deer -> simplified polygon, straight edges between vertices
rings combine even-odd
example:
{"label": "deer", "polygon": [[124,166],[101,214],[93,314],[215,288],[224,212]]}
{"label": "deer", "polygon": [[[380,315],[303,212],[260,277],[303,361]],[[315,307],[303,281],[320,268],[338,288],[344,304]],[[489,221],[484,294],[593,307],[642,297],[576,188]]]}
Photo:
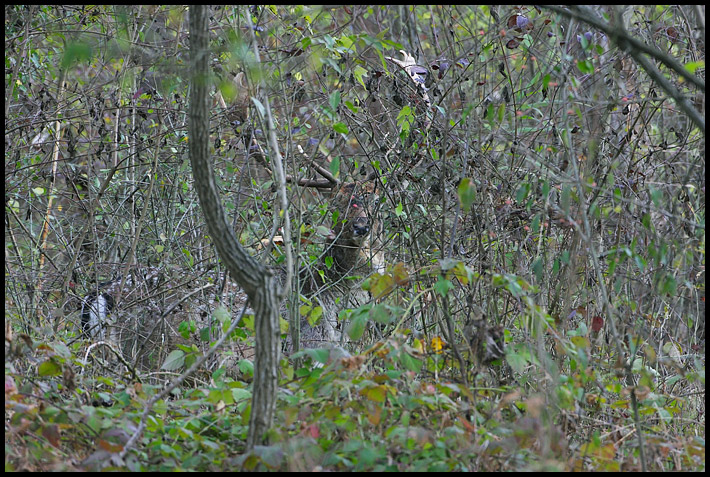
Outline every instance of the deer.
{"label": "deer", "polygon": [[329,346],[341,341],[343,334],[338,328],[338,311],[350,307],[354,307],[364,304],[369,298],[368,293],[360,289],[358,281],[351,278],[358,276],[367,276],[374,270],[380,270],[383,266],[383,257],[381,252],[373,253],[372,236],[377,226],[374,216],[375,188],[372,182],[350,182],[343,185],[333,198],[331,206],[338,214],[337,223],[333,231],[326,239],[323,252],[317,264],[323,273],[314,273],[312,268],[303,267],[299,272],[303,295],[312,302],[314,308],[320,306],[323,313],[314,327],[309,324],[307,316],[301,316],[301,342],[307,347]]}

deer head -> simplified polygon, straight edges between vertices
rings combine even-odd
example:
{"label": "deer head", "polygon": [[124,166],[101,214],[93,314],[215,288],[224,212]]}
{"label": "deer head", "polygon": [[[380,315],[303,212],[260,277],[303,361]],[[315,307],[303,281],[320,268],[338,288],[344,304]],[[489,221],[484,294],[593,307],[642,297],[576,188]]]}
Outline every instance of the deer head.
{"label": "deer head", "polygon": [[329,245],[324,256],[333,258],[333,265],[328,273],[331,279],[339,279],[367,263],[367,254],[363,251],[369,247],[369,240],[374,223],[372,217],[372,207],[374,200],[374,185],[370,183],[364,183],[352,182],[344,185],[335,196],[333,202],[335,209],[339,212],[338,221],[333,234],[329,239]]}

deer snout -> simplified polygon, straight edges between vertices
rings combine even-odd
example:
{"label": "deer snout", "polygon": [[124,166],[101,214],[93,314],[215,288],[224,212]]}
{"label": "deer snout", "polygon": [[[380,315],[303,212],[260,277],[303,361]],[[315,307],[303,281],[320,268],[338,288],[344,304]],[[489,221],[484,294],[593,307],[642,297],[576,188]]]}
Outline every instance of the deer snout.
{"label": "deer snout", "polygon": [[353,224],[353,233],[355,237],[361,237],[369,234],[370,230],[369,224],[365,221],[355,221]]}

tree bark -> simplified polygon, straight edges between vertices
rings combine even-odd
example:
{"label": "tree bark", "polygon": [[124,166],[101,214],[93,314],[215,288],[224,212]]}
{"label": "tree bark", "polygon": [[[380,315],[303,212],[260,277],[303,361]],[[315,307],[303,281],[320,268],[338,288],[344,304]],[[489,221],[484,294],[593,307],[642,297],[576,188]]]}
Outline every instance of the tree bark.
{"label": "tree bark", "polygon": [[241,246],[227,221],[215,182],[213,165],[209,158],[209,106],[208,97],[209,87],[208,8],[203,5],[190,6],[190,42],[192,75],[189,116],[189,150],[195,185],[210,234],[220,257],[231,275],[244,290],[255,313],[255,357],[252,402],[247,441],[248,450],[261,442],[263,435],[272,426],[277,392],[277,368],[279,356],[278,285],[276,279],[266,267],[251,256]]}

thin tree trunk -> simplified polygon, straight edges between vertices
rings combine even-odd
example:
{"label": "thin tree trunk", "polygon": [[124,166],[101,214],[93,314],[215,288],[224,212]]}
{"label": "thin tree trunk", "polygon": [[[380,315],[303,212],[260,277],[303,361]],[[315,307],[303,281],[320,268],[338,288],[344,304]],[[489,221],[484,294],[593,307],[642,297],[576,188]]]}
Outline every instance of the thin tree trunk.
{"label": "thin tree trunk", "polygon": [[278,296],[278,285],[276,279],[265,266],[257,261],[242,248],[227,221],[215,183],[213,166],[209,158],[209,110],[208,95],[209,87],[208,8],[203,5],[190,6],[190,25],[191,59],[193,76],[191,86],[189,121],[189,149],[195,184],[208,229],[220,257],[232,276],[248,295],[250,304],[255,312],[256,351],[251,412],[247,443],[249,449],[260,442],[264,433],[272,426],[277,392],[277,366],[279,357]]}

